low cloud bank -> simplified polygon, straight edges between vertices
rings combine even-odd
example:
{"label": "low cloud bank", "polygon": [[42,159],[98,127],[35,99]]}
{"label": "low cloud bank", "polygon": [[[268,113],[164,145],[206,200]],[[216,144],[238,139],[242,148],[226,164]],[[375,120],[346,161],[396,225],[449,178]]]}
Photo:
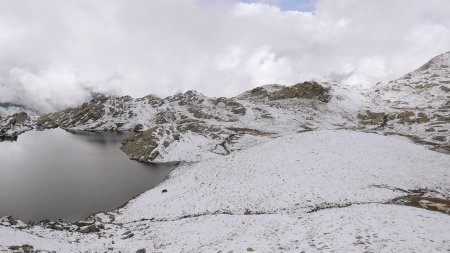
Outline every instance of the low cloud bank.
{"label": "low cloud bank", "polygon": [[88,99],[95,93],[141,96],[151,93],[163,96],[190,89],[196,89],[210,96],[232,96],[256,86],[271,83],[287,84],[327,76],[351,84],[370,85],[380,81],[396,78],[422,64],[433,56],[449,50],[450,40],[450,2],[445,0],[383,0],[377,1],[345,0],[318,0],[314,12],[286,11],[268,1],[264,3],[244,3],[236,1],[169,0],[159,1],[133,0],[104,0],[92,1],[48,0],[44,1],[0,0],[0,102],[18,103],[45,112],[76,105]]}

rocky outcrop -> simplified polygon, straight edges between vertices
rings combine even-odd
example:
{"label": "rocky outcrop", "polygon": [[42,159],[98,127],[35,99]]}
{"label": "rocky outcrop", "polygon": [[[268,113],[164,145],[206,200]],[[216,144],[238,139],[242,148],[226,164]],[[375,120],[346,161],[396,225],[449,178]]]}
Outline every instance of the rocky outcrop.
{"label": "rocky outcrop", "polygon": [[16,113],[7,117],[2,120],[0,120],[0,141],[9,140],[16,140],[18,135],[34,128],[34,123],[33,121],[26,112],[19,112],[21,113]]}
{"label": "rocky outcrop", "polygon": [[388,119],[388,115],[386,113],[382,112],[372,112],[369,110],[367,110],[364,112],[359,113],[357,117],[362,125],[373,125],[383,127],[387,124]]}
{"label": "rocky outcrop", "polygon": [[238,96],[238,97],[248,99],[260,99],[277,100],[297,98],[304,99],[312,99],[317,100],[321,102],[326,103],[331,99],[330,87],[326,87],[316,82],[302,82],[304,83],[299,83],[292,86],[273,85],[269,85],[255,88]]}
{"label": "rocky outcrop", "polygon": [[153,152],[158,146],[157,139],[158,141],[158,130],[163,130],[155,127],[136,134],[123,140],[122,143],[121,150],[125,152],[131,159],[138,160],[144,162],[152,161],[159,155],[158,151]]}
{"label": "rocky outcrop", "polygon": [[329,93],[330,89],[322,86],[316,82],[305,82],[301,83],[288,87],[283,87],[279,90],[274,92],[270,95],[270,99],[275,100],[284,99],[297,98],[312,99],[316,99],[322,102],[327,103],[331,99],[331,95]]}

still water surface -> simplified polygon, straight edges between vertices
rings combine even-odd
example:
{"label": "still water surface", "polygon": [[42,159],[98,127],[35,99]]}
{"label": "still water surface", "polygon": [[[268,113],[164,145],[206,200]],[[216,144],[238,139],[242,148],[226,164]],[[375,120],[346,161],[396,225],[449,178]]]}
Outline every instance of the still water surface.
{"label": "still water surface", "polygon": [[145,191],[162,182],[175,166],[171,165],[152,166],[130,160],[119,148],[122,135],[111,133],[103,133],[73,134],[60,129],[43,131],[31,131],[20,135],[17,142],[0,142],[0,217],[10,215],[25,221],[35,221],[45,219],[55,220],[60,218],[67,221],[82,219],[93,213],[113,209],[121,205],[136,195]]}

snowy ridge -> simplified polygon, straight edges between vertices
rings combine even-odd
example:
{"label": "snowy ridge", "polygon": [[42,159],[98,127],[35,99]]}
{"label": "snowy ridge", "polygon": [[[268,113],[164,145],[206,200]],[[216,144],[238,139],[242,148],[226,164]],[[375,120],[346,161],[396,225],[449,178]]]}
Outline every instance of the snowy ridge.
{"label": "snowy ridge", "polygon": [[434,58],[418,69],[396,80],[385,83],[378,84],[373,90],[367,91],[365,95],[370,98],[370,107],[367,112],[362,112],[360,116],[364,125],[372,125],[381,126],[382,132],[388,132],[411,136],[423,142],[437,145],[450,152],[450,139],[449,135],[450,129],[450,51]]}
{"label": "snowy ridge", "polygon": [[288,87],[277,85],[259,87],[233,98],[209,98],[198,92],[191,91],[162,99],[152,96],[136,99],[129,97],[112,98],[102,97],[91,101],[77,108],[73,108],[41,117],[37,122],[37,128],[61,127],[68,130],[83,131],[134,131],[139,133],[123,141],[122,150],[133,159],[145,162],[198,161],[204,158],[221,156],[264,142],[270,138],[295,132],[317,129],[331,129],[355,127],[355,109],[350,109],[351,98],[338,94],[342,89],[337,82],[305,82]]}

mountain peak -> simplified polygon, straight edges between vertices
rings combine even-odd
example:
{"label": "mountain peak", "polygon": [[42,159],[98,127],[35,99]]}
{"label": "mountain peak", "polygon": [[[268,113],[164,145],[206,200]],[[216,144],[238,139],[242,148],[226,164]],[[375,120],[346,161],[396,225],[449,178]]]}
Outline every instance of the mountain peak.
{"label": "mountain peak", "polygon": [[[438,77],[440,79],[450,79],[450,51],[436,56],[417,69],[401,77],[400,80],[404,79],[405,80],[417,81],[416,79],[434,80]],[[438,81],[440,80],[435,80]]]}
{"label": "mountain peak", "polygon": [[448,51],[433,58],[419,68],[418,71],[423,71],[440,69],[445,68],[448,72],[448,68],[450,64],[450,51]]}

